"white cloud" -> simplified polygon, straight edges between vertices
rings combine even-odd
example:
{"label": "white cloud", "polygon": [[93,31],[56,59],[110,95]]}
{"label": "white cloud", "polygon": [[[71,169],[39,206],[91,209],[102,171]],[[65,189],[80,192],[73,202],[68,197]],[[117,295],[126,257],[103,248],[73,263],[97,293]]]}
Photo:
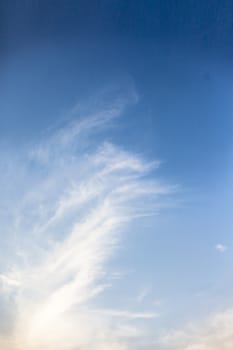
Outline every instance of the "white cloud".
{"label": "white cloud", "polygon": [[220,244],[216,244],[215,247],[215,248],[218,252],[223,253],[228,249],[226,245],[219,243]]}
{"label": "white cloud", "polygon": [[123,350],[127,348],[127,339],[140,334],[140,330],[132,326],[132,321],[138,319],[152,318],[158,315],[147,311],[135,312],[127,310],[101,310],[95,307],[94,298],[110,286],[105,284],[108,273],[107,261],[118,248],[121,235],[130,220],[149,214],[160,207],[160,198],[172,192],[173,188],[147,178],[153,168],[159,166],[158,162],[147,162],[139,156],[106,142],[96,145],[93,138],[94,133],[106,128],[109,122],[123,111],[122,99],[114,105],[99,111],[52,134],[33,146],[23,154],[7,155],[8,173],[3,177],[6,185],[11,188],[15,184],[15,191],[3,193],[0,207],[10,215],[3,228],[8,235],[9,251],[2,255],[3,264],[0,279],[0,296],[9,299],[9,315],[14,308],[12,324],[7,333],[0,335],[0,347],[6,350],[59,350],[68,349]]}
{"label": "white cloud", "polygon": [[159,316],[158,313],[144,312],[134,312],[126,310],[104,310],[100,311],[97,311],[114,317],[126,318],[131,319],[148,319],[155,318]]}

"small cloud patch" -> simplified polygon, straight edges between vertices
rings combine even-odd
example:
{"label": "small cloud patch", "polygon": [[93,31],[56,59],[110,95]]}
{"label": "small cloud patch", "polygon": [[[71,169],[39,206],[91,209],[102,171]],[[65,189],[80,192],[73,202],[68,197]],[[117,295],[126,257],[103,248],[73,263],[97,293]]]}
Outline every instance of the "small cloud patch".
{"label": "small cloud patch", "polygon": [[227,248],[228,249],[226,245],[219,243],[215,245],[215,249],[220,253],[222,253],[226,252]]}

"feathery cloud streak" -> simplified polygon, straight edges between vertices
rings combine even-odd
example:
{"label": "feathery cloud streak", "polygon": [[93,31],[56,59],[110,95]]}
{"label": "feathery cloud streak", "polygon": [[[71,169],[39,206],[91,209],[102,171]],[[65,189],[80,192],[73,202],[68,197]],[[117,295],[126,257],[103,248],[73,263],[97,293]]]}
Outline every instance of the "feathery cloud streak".
{"label": "feathery cloud streak", "polygon": [[148,319],[158,316],[150,312],[133,312],[129,310],[100,310],[94,306],[94,298],[107,287],[107,262],[118,247],[120,238],[130,221],[155,212],[160,206],[161,197],[170,194],[174,187],[163,185],[151,177],[151,170],[159,166],[159,162],[147,162],[141,157],[105,141],[95,143],[95,133],[103,130],[124,111],[125,100],[119,99],[115,103],[54,132],[28,149],[22,154],[3,154],[2,158],[5,163],[1,165],[5,170],[2,175],[3,191],[1,210],[3,221],[2,229],[7,237],[5,246],[8,250],[2,257],[2,268],[0,272],[0,289],[1,301],[5,306],[5,328],[1,327],[0,348],[6,350],[73,349],[118,350],[129,348],[130,339],[143,335],[131,322],[135,319]]}

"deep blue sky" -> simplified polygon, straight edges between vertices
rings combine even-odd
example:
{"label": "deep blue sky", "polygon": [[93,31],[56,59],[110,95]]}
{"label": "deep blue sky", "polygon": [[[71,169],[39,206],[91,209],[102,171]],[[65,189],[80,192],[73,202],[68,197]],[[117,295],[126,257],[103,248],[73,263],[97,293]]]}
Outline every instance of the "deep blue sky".
{"label": "deep blue sky", "polygon": [[[199,180],[198,167],[203,167],[203,172],[216,171],[216,162],[229,163],[229,144],[232,133],[231,103],[232,49],[231,41],[233,32],[232,19],[233,4],[229,1],[213,1],[209,2],[197,1],[93,1],[89,3],[85,1],[20,1],[6,2],[2,1],[1,37],[2,45],[1,85],[2,95],[1,114],[6,115],[1,121],[1,131],[14,133],[12,125],[16,120],[23,126],[21,132],[32,132],[45,127],[48,120],[53,121],[79,99],[83,98],[116,81],[131,81],[140,95],[140,106],[130,113],[135,114],[127,120],[132,130],[126,141],[134,147],[138,142],[157,153],[173,168],[187,162],[187,169],[191,169]],[[133,123],[134,118],[140,118],[140,130]]]}
{"label": "deep blue sky", "polygon": [[72,38],[76,40],[81,39],[92,39],[96,41],[115,39],[116,43],[122,40],[126,42],[138,41],[142,40],[145,45],[152,42],[157,42],[170,44],[174,43],[191,47],[196,47],[205,50],[213,50],[231,52],[232,48],[232,17],[233,5],[229,0],[220,1],[214,0],[210,3],[197,0],[179,1],[126,1],[94,1],[90,3],[85,1],[73,1],[15,1],[9,2],[1,0],[2,10],[2,31],[3,43],[7,47],[25,44],[33,45],[41,40],[54,40],[58,42],[63,39]]}

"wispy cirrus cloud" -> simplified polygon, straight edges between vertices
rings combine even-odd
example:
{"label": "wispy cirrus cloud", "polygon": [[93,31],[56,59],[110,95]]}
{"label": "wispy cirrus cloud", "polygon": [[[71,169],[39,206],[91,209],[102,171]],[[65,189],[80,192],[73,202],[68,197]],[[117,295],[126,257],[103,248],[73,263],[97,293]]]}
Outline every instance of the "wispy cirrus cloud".
{"label": "wispy cirrus cloud", "polygon": [[8,250],[2,257],[3,262],[0,277],[0,294],[6,308],[5,319],[9,320],[7,330],[1,332],[0,345],[4,350],[79,349],[121,350],[128,348],[130,339],[142,334],[138,328],[132,324],[132,320],[155,318],[156,314],[147,311],[117,310],[98,309],[93,301],[97,295],[111,286],[107,283],[108,269],[107,262],[119,246],[120,238],[130,221],[155,212],[160,206],[161,198],[170,194],[175,189],[171,186],[165,185],[150,176],[153,169],[159,166],[159,162],[148,162],[138,155],[98,138],[96,142],[94,135],[104,129],[124,111],[125,99],[117,99],[114,103],[92,113],[46,136],[20,154],[15,153],[14,158],[10,152],[4,158],[9,165],[7,174],[3,175],[5,185],[11,188],[10,194],[5,193],[1,202],[2,213],[10,213],[2,229],[9,235],[6,239]]}

